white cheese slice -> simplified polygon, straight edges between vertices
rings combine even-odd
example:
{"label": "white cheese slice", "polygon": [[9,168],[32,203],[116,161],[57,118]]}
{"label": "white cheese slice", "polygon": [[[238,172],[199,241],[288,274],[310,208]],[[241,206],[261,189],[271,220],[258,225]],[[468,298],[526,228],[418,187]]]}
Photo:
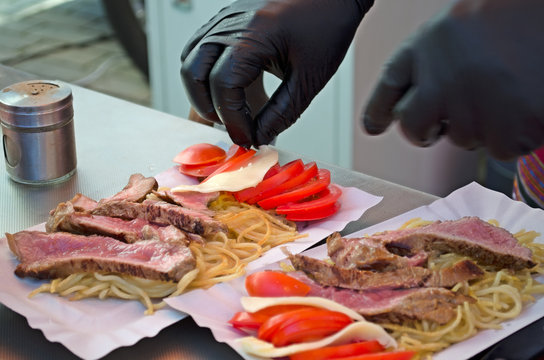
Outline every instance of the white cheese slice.
{"label": "white cheese slice", "polygon": [[325,298],[308,296],[309,297],[295,296],[291,297],[241,297],[241,304],[245,311],[250,312],[255,312],[268,307],[279,305],[305,305],[323,308],[328,310],[340,312],[355,320],[364,320],[363,316],[351,309],[331,300]]}
{"label": "white cheese slice", "polygon": [[349,343],[355,341],[377,340],[380,344],[386,348],[397,348],[397,342],[379,325],[364,320],[350,324],[340,331],[330,336],[317,341],[294,344],[282,347],[276,347],[272,344],[252,336],[242,338],[235,340],[244,352],[253,355],[269,358],[275,358],[284,357],[296,353],[316,349],[327,346],[337,345]]}
{"label": "white cheese slice", "polygon": [[259,147],[259,150],[248,165],[237,170],[221,173],[214,176],[205,182],[194,185],[180,185],[171,189],[172,192],[181,192],[194,191],[204,193],[208,193],[218,191],[238,191],[255,186],[262,181],[267,171],[278,162],[278,152],[269,146],[264,145]]}

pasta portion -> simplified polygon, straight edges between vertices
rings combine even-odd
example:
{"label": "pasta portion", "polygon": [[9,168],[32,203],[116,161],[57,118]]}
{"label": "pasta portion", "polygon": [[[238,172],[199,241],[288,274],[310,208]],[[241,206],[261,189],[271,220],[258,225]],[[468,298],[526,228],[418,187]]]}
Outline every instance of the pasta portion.
{"label": "pasta portion", "polygon": [[57,278],[48,283],[42,285],[30,293],[28,297],[32,297],[39,293],[45,292],[54,293],[66,297],[70,297],[70,300],[79,300],[84,298],[95,297],[100,299],[115,298],[133,300],[138,300],[146,306],[145,314],[150,314],[166,305],[164,301],[157,303],[152,302],[152,298],[163,298],[171,296],[176,296],[184,292],[190,283],[194,280],[198,273],[198,269],[194,269],[183,276],[179,282],[168,282],[156,280],[150,280],[126,275],[91,273],[82,273],[72,274],[63,279]]}
{"label": "pasta portion", "polygon": [[[77,273],[64,278],[55,279],[41,286],[30,293],[30,297],[43,292],[54,293],[75,300],[91,297],[96,297],[102,299],[113,298],[140,300],[146,307],[145,314],[150,314],[166,305],[162,298],[179,295],[189,289],[209,287],[221,282],[231,280],[244,274],[246,265],[259,257],[270,248],[293,241],[306,235],[298,233],[295,223],[288,221],[272,212],[268,212],[254,206],[237,202],[231,195],[223,194],[209,206],[217,213],[216,218],[228,226],[229,234],[218,233],[208,238],[204,244],[193,242],[189,247],[196,259],[196,268],[184,275],[179,282],[150,280],[119,274]],[[152,299],[161,299],[158,303]]]}
{"label": "pasta portion", "polygon": [[[423,321],[407,322],[401,325],[393,324],[380,324],[391,332],[401,348],[417,351],[419,358],[430,358],[433,353],[440,351],[453,344],[464,340],[485,329],[500,329],[502,322],[517,317],[521,312],[524,304],[535,301],[535,295],[544,293],[544,284],[539,283],[533,278],[533,274],[544,274],[544,244],[538,243],[534,241],[540,234],[534,231],[519,230],[514,235],[521,244],[529,248],[533,254],[533,259],[537,264],[533,268],[516,271],[504,269],[497,271],[491,267],[479,265],[486,272],[482,278],[470,283],[466,282],[459,283],[451,290],[474,297],[477,301],[473,304],[465,303],[457,308],[457,317],[447,324],[441,326],[431,322]],[[429,260],[429,269],[440,269],[450,266],[466,257],[454,254],[444,254],[436,258]],[[409,228],[428,224],[431,222],[416,218],[408,221],[400,228]],[[491,219],[490,224],[499,226],[497,221]]]}

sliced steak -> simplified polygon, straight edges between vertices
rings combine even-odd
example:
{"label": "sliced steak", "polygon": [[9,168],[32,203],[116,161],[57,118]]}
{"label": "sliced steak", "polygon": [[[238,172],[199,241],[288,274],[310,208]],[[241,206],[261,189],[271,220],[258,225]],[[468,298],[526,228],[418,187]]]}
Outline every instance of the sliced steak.
{"label": "sliced steak", "polygon": [[130,176],[128,184],[118,193],[108,198],[101,199],[99,203],[101,204],[106,203],[112,201],[119,201],[121,200],[135,202],[140,202],[144,200],[149,193],[158,188],[158,183],[154,177],[145,177],[141,174],[134,174]]}
{"label": "sliced steak", "polygon": [[337,302],[361,314],[368,320],[383,323],[401,323],[407,320],[426,320],[435,322],[439,324],[445,324],[455,318],[457,306],[467,302],[472,303],[476,301],[471,297],[456,293],[444,288],[420,288],[393,290],[365,291],[359,291],[347,289],[342,289],[330,286],[322,286],[313,281],[302,272],[293,272],[288,274],[309,285],[311,289],[307,296],[316,296],[326,298]]}
{"label": "sliced steak", "polygon": [[97,207],[98,202],[82,194],[78,193],[69,201],[72,204],[75,211],[84,212],[89,212],[93,210]]}
{"label": "sliced steak", "polygon": [[113,200],[98,206],[92,213],[96,215],[111,216],[129,220],[139,218],[156,223],[175,226],[182,230],[204,236],[207,236],[219,232],[226,232],[227,228],[224,224],[203,213],[176,205],[161,201],[153,201],[147,200],[142,203],[137,203],[125,201],[119,201]]}
{"label": "sliced steak", "polygon": [[425,281],[425,287],[442,287],[451,288],[460,282],[473,280],[481,278],[484,274],[483,270],[470,260],[461,260],[453,265],[439,270],[440,271],[432,271],[429,277]]}
{"label": "sliced steak", "polygon": [[424,266],[428,258],[428,253],[423,250],[410,257],[406,256],[401,256],[391,253],[382,242],[372,238],[342,238],[339,233],[335,233],[327,238],[327,244],[328,254],[332,261],[340,267],[347,268],[354,268],[362,270],[388,271],[415,266]]}
{"label": "sliced steak", "polygon": [[16,275],[22,277],[28,276],[38,278],[57,278],[80,272],[112,272],[130,275],[142,278],[169,281],[178,281],[189,271],[195,268],[196,262],[190,250],[184,245],[158,241],[142,241],[131,244],[127,244],[109,237],[77,235],[63,232],[49,233],[30,231],[22,231],[14,234],[6,234],[10,249],[17,256],[20,261],[15,270]]}
{"label": "sliced steak", "polygon": [[302,271],[319,284],[349,289],[362,290],[397,289],[424,287],[451,287],[461,281],[476,279],[483,275],[483,271],[472,262],[468,260],[462,261],[449,268],[436,271],[421,267],[411,266],[406,268],[383,272],[378,272],[348,268],[343,268],[325,261],[298,254],[296,255],[289,255],[289,259],[296,270]]}
{"label": "sliced steak", "polygon": [[181,206],[187,208],[195,210],[209,214],[214,214],[208,208],[208,204],[218,198],[220,194],[219,192],[205,193],[200,193],[195,191],[183,192],[173,192],[166,190],[161,191],[154,191],[153,193],[160,198],[164,200]]}
{"label": "sliced steak", "polygon": [[505,229],[492,225],[476,217],[464,217],[458,220],[448,221],[438,221],[426,226],[418,228],[389,231],[379,234],[372,235],[371,239],[384,243],[388,250],[399,255],[415,254],[421,251],[453,252],[474,258],[478,263],[517,270],[531,267],[535,265],[532,259],[532,251],[518,243],[517,239]]}
{"label": "sliced steak", "polygon": [[158,240],[172,242],[188,243],[191,239],[183,231],[171,225],[159,225],[140,218],[129,220],[125,220],[108,216],[94,215],[75,211],[73,205],[69,202],[59,204],[54,212],[49,218],[46,224],[46,232],[52,232],[63,231],[85,235],[102,235],[111,237],[128,243],[132,243],[143,240]]}

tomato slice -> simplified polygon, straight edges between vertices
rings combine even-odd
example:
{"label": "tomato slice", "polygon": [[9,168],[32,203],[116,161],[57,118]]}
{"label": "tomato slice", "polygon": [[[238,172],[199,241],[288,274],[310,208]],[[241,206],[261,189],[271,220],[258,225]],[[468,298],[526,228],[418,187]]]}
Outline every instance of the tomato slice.
{"label": "tomato slice", "polygon": [[305,183],[306,183],[316,176],[318,172],[317,166],[315,162],[312,162],[305,165],[304,169],[301,173],[282,183],[275,187],[265,190],[259,194],[254,197],[249,199],[247,202],[251,204],[257,203],[257,202],[272,196],[283,193]]}
{"label": "tomato slice", "polygon": [[402,351],[386,352],[374,353],[343,357],[335,358],[335,360],[409,360],[413,358],[416,353],[415,351],[404,351],[400,350]]}
{"label": "tomato slice", "polygon": [[227,160],[218,168],[210,174],[207,178],[202,181],[205,182],[210,178],[216,175],[224,172],[233,171],[238,169],[247,164],[254,155],[257,152],[253,149],[245,150],[242,154],[234,156]]}
{"label": "tomato slice", "polygon": [[294,296],[306,296],[310,290],[310,286],[282,272],[276,271],[260,271],[246,276],[245,285],[247,291],[250,296],[269,297]]}
{"label": "tomato slice", "polygon": [[340,202],[336,202],[330,206],[309,211],[303,210],[299,212],[294,212],[286,215],[286,220],[297,221],[309,221],[320,220],[328,217],[338,212],[341,206]]}
{"label": "tomato slice", "polygon": [[268,317],[259,316],[254,313],[251,313],[244,311],[238,312],[228,321],[234,328],[244,331],[258,330],[262,323],[268,319]]}
{"label": "tomato slice", "polygon": [[235,144],[233,144],[229,149],[226,154],[225,158],[219,162],[201,165],[192,165],[180,164],[178,169],[182,174],[194,177],[200,178],[204,178],[209,176],[221,166],[226,162],[233,158],[238,156],[246,152],[246,149]]}
{"label": "tomato slice", "polygon": [[316,178],[311,180],[304,184],[297,187],[292,190],[267,198],[258,202],[258,205],[262,208],[268,210],[287,203],[296,202],[318,193],[322,191],[328,187],[330,183],[330,172],[325,169],[319,169]]}
{"label": "tomato slice", "polygon": [[308,308],[286,312],[273,316],[264,322],[259,329],[258,334],[259,339],[270,342],[276,346],[285,346],[297,342],[313,341],[327,336],[340,330],[352,322],[351,318],[343,313],[319,308]]}
{"label": "tomato slice", "polygon": [[236,144],[233,144],[229,149],[227,152],[226,160],[236,157],[247,152],[247,149]]}
{"label": "tomato slice", "polygon": [[304,166],[302,160],[298,159],[287,164],[281,167],[278,173],[260,182],[257,186],[242,190],[234,194],[236,198],[239,202],[246,202],[250,204],[256,203],[256,199],[260,199],[260,194],[265,191],[278,187],[283,183],[303,172]]}
{"label": "tomato slice", "polygon": [[281,167],[277,162],[275,165],[268,170],[263,179],[267,179],[275,175],[280,171]]}
{"label": "tomato slice", "polygon": [[288,326],[280,326],[270,341],[274,346],[279,347],[286,346],[294,343],[298,343],[316,341],[331,335],[339,331],[348,325],[349,325],[350,321],[338,321],[328,320],[324,321],[318,318],[313,318],[309,319],[306,319]]}
{"label": "tomato slice", "polygon": [[271,317],[285,312],[308,308],[308,306],[304,305],[278,305],[265,308],[253,313],[248,312],[244,311],[238,312],[228,321],[233,327],[243,331],[250,332],[256,332],[263,323]]}
{"label": "tomato slice", "polygon": [[336,184],[330,184],[326,189],[311,197],[312,200],[303,201],[296,203],[292,203],[281,205],[276,208],[276,213],[286,215],[287,220],[300,221],[305,221],[321,219],[330,216],[338,211],[340,203],[337,201],[343,192]]}
{"label": "tomato slice", "polygon": [[376,340],[371,340],[369,341],[365,341],[341,345],[325,347],[306,351],[290,355],[290,360],[318,360],[335,359],[341,357],[343,357],[366,354],[379,352],[386,349]]}
{"label": "tomato slice", "polygon": [[201,143],[199,144],[191,145],[179,153],[174,157],[173,162],[180,164],[189,166],[204,165],[208,164],[217,163],[225,159],[227,155],[225,151],[218,146],[206,143]]}
{"label": "tomato slice", "polygon": [[178,169],[182,174],[194,177],[201,178],[207,177],[216,170],[223,164],[221,163],[215,163],[217,164],[212,164],[197,166],[189,166],[181,164],[178,167]]}

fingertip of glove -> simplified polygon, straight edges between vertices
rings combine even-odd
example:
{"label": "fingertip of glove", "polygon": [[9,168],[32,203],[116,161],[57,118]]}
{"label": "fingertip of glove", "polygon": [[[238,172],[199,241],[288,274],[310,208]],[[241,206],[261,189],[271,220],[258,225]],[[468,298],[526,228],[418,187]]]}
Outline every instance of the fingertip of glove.
{"label": "fingertip of glove", "polygon": [[258,133],[255,135],[255,139],[254,143],[255,147],[257,147],[263,145],[267,145],[271,143],[274,139],[270,139],[269,137],[263,135],[263,134]]}
{"label": "fingertip of glove", "polygon": [[222,124],[222,122],[217,113],[214,111],[203,112],[197,111],[202,118],[204,119],[218,124]]}
{"label": "fingertip of glove", "polygon": [[385,127],[376,122],[372,116],[367,113],[365,113],[362,118],[361,121],[361,125],[366,132],[370,135],[378,135],[384,132],[385,131]]}

